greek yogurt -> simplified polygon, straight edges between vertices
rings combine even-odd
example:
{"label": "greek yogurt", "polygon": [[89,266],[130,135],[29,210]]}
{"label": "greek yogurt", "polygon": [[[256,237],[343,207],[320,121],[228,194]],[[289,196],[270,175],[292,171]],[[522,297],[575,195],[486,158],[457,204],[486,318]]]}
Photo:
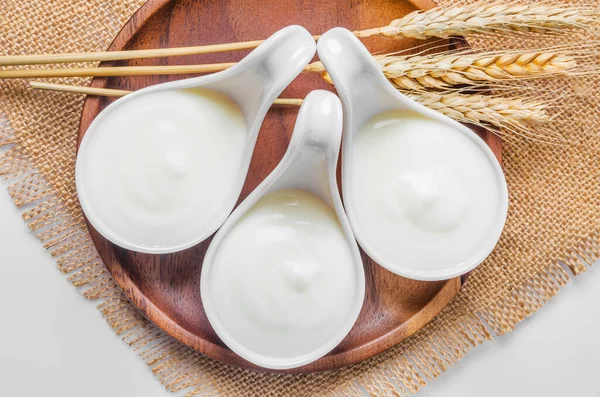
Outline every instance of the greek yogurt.
{"label": "greek yogurt", "polygon": [[209,278],[204,285],[210,290],[203,294],[204,305],[210,305],[212,314],[211,323],[221,335],[225,335],[233,350],[245,357],[261,357],[275,368],[279,362],[286,361],[286,367],[294,367],[287,360],[294,356],[301,363],[332,340],[339,340],[338,335],[343,332],[349,317],[356,308],[356,294],[358,290],[355,261],[351,247],[334,210],[320,198],[306,189],[282,189],[266,194],[227,232],[212,260]]}
{"label": "greek yogurt", "polygon": [[386,258],[386,263],[410,269],[416,274],[435,274],[439,271],[448,271],[448,263],[459,268],[471,261],[491,235],[497,234],[498,219],[505,216],[502,199],[504,193],[500,191],[503,184],[489,157],[473,139],[450,125],[409,111],[392,111],[379,114],[367,121],[354,136],[349,169],[351,176],[351,197],[355,228],[364,239],[360,242],[368,253]]}
{"label": "greek yogurt", "polygon": [[212,90],[196,88],[188,89],[158,91],[135,97],[103,112],[103,117],[92,125],[93,131],[84,137],[77,162],[77,187],[83,209],[93,226],[108,239],[122,246],[144,252],[153,252],[164,247],[185,248],[196,243],[197,236],[215,229],[215,224],[225,202],[231,194],[239,175],[247,141],[247,129],[243,114],[238,105],[222,93]]}

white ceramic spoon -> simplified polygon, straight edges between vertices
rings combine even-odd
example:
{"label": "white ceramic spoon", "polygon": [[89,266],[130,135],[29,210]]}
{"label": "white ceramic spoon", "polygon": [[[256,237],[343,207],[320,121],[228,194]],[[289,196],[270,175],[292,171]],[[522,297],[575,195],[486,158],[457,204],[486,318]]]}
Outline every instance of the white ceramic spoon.
{"label": "white ceramic spoon", "polygon": [[[249,166],[259,130],[266,113],[274,101],[288,84],[297,76],[314,56],[316,45],[314,40],[305,28],[298,26],[289,26],[277,32],[237,64],[229,69],[219,73],[161,84],[145,88],[116,101],[103,110],[95,119],[86,132],[79,149],[76,166],[76,181],[79,200],[88,220],[104,237],[121,247],[140,252],[158,254],[180,251],[195,245],[210,236],[225,220],[233,208],[241,191]],[[194,226],[193,233],[187,233],[185,239],[164,244],[149,243],[128,239],[106,224],[96,210],[90,200],[92,185],[96,182],[89,176],[88,165],[91,151],[98,140],[102,139],[101,127],[121,105],[134,103],[149,94],[168,91],[176,91],[199,87],[223,93],[240,107],[246,126],[246,141],[236,178],[228,195],[219,200],[220,209],[212,215],[206,223]],[[205,185],[206,189],[210,189],[211,185]],[[111,159],[102,159],[107,162]]]}
{"label": "white ceramic spoon", "polygon": [[[508,204],[508,195],[505,178],[501,167],[493,153],[485,143],[473,131],[459,123],[410,99],[397,91],[386,78],[368,51],[358,39],[346,29],[334,28],[323,35],[316,44],[319,57],[330,74],[343,105],[344,121],[344,132],[342,158],[342,187],[345,209],[357,240],[366,253],[378,263],[389,270],[402,276],[420,280],[439,280],[448,279],[466,273],[476,267],[491,253],[501,234],[506,219]],[[446,125],[465,135],[476,148],[482,151],[493,170],[498,192],[498,205],[495,220],[475,252],[466,261],[459,263],[446,262],[435,263],[435,270],[422,270],[417,263],[400,263],[392,259],[387,255],[373,248],[375,236],[365,233],[355,214],[358,206],[364,204],[356,202],[353,191],[362,187],[353,185],[353,146],[354,138],[362,126],[370,119],[379,114],[396,110],[401,110],[413,112]],[[399,238],[396,246],[401,249],[403,241]]]}
{"label": "white ceramic spoon", "polygon": [[[239,355],[254,364],[270,369],[285,369],[299,367],[322,357],[340,343],[350,330],[357,319],[363,303],[365,290],[364,269],[358,248],[345,214],[336,183],[336,170],[341,137],[342,123],[341,105],[336,95],[326,91],[318,90],[310,93],[306,98],[300,110],[289,147],[280,163],[271,173],[233,212],[214,237],[203,262],[201,277],[201,293],[203,305],[210,323],[223,342]],[[267,355],[260,352],[267,344],[277,343],[264,335],[257,337],[258,342],[253,346],[242,343],[232,334],[242,332],[245,337],[253,331],[245,328],[240,315],[234,315],[227,325],[222,321],[223,307],[215,304],[216,296],[213,296],[215,285],[215,258],[228,235],[246,213],[264,196],[281,189],[303,189],[315,194],[327,203],[337,214],[353,263],[348,265],[353,273],[350,275],[355,287],[350,296],[343,297],[348,310],[341,327],[335,329],[335,333],[316,348],[287,356],[287,350],[297,347],[293,341],[287,341],[277,348],[277,357]],[[300,339],[311,339],[307,331]],[[270,277],[266,273],[258,277]],[[268,285],[276,290],[279,286]],[[322,245],[327,245],[329,241],[323,241]],[[252,283],[250,278],[243,282]],[[236,283],[232,279],[228,283]]]}

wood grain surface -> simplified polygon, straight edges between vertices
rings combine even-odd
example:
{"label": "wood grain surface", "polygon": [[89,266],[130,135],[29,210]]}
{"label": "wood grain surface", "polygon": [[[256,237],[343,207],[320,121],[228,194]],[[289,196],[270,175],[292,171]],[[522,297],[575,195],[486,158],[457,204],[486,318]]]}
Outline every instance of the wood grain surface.
{"label": "wood grain surface", "polygon": [[[301,24],[314,34],[320,34],[335,26],[343,26],[352,30],[382,26],[416,9],[426,9],[434,6],[430,0],[298,0],[294,1],[266,0],[149,0],[127,23],[111,45],[111,50],[169,47],[222,43],[261,39],[290,24]],[[165,255],[151,255],[132,252],[113,245],[90,227],[93,240],[110,273],[128,298],[149,319],[176,339],[210,357],[233,365],[259,370],[263,370],[237,356],[225,346],[212,329],[203,310],[199,289],[201,264],[211,238],[186,251]],[[307,372],[331,369],[358,362],[379,353],[405,339],[423,327],[456,295],[461,285],[461,278],[437,282],[422,282],[399,277],[379,266],[362,253],[366,276],[366,294],[364,307],[356,324],[347,337],[329,354],[313,363],[287,372]],[[243,199],[265,178],[281,159],[288,145],[298,109],[274,107],[269,111],[259,135],[246,182],[239,200]],[[106,63],[102,66],[171,65],[237,61],[249,51]],[[95,78],[92,86],[131,90],[187,76],[141,76],[122,78]],[[283,92],[282,97],[304,97],[312,89],[333,89],[316,74],[302,74]],[[372,52],[390,52],[410,48],[423,42],[369,37],[363,41]],[[82,114],[78,144],[94,117],[114,99],[90,97],[86,100]],[[482,130],[476,130],[500,157],[500,141],[492,134]]]}

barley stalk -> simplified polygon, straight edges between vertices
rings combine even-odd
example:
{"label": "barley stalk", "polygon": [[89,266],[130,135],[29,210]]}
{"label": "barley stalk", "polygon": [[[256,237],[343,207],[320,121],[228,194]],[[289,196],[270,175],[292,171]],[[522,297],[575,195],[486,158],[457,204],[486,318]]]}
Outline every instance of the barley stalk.
{"label": "barley stalk", "polygon": [[421,93],[405,93],[407,96],[424,105],[457,120],[476,124],[489,123],[500,128],[520,125],[525,126],[549,122],[551,118],[546,111],[546,106],[543,102],[519,98],[509,98],[490,95],[470,94],[463,94],[454,92],[440,93],[425,92]]}
{"label": "barley stalk", "polygon": [[[413,75],[405,80],[392,81],[397,88],[401,90],[404,94],[428,107],[459,121],[472,123],[477,125],[488,124],[496,127],[496,131],[507,129],[515,131],[523,131],[527,136],[527,128],[533,125],[548,122],[551,118],[546,111],[546,105],[541,102],[518,98],[508,98],[499,96],[475,94],[465,94],[456,91],[434,92],[425,92],[420,81]],[[310,70],[314,72],[320,72],[326,81],[333,84],[332,80],[320,62],[315,62],[310,65]],[[424,69],[414,68],[415,64],[408,62],[411,73],[419,74]],[[435,86],[439,87],[446,82],[438,74]],[[491,73],[480,78],[495,80]],[[386,75],[385,64],[379,63]],[[448,76],[448,70],[446,70],[443,76]],[[426,81],[431,82],[434,77]]]}
{"label": "barley stalk", "polygon": [[505,53],[492,53],[472,54],[457,53],[448,55],[418,56],[374,56],[375,59],[388,79],[398,88],[414,90],[421,90],[427,88],[445,89],[453,85],[475,85],[502,80],[528,79],[563,74],[576,68],[577,62],[573,57],[553,52],[507,52]]}
{"label": "barley stalk", "polygon": [[[397,56],[393,55],[375,55],[374,58],[387,78],[399,89],[418,90],[423,90],[427,88],[446,89],[454,85],[478,85],[503,80],[529,79],[564,74],[576,69],[577,63],[574,57],[550,51],[516,52],[474,53],[467,51],[428,55]],[[308,66],[309,71],[321,73],[326,82],[333,83],[321,62],[315,62]]]}
{"label": "barley stalk", "polygon": [[377,35],[396,38],[405,38],[426,39],[431,37],[448,38],[452,36],[486,33],[520,33],[524,32],[547,33],[555,33],[560,30],[579,28],[597,24],[598,11],[589,9],[583,9],[568,5],[546,4],[524,4],[520,5],[500,4],[488,4],[484,2],[458,7],[440,7],[425,11],[416,11],[393,21],[388,25],[383,27],[353,32],[359,37],[367,37]]}
{"label": "barley stalk", "polygon": [[504,140],[517,143],[519,137],[548,144],[556,144],[560,145],[566,143],[564,138],[545,127],[553,118],[547,111],[549,104],[541,101],[524,98],[511,98],[491,95],[465,94],[454,92],[433,93],[429,92],[403,92],[410,98],[457,121],[481,126],[498,135]]}

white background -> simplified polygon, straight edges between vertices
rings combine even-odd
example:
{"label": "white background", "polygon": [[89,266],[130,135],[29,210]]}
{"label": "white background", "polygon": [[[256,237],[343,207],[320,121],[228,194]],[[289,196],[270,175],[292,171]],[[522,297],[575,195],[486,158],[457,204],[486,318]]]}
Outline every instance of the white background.
{"label": "white background", "polygon": [[[27,228],[4,188],[0,186],[0,348],[0,397],[37,396],[85,397],[127,396],[159,397],[169,396],[135,352],[119,340],[92,303],[85,300],[57,270],[53,261]],[[576,278],[552,301],[518,326],[514,332],[475,348],[466,357],[419,393],[419,397],[544,396],[600,397],[600,270],[597,264],[581,277]]]}

